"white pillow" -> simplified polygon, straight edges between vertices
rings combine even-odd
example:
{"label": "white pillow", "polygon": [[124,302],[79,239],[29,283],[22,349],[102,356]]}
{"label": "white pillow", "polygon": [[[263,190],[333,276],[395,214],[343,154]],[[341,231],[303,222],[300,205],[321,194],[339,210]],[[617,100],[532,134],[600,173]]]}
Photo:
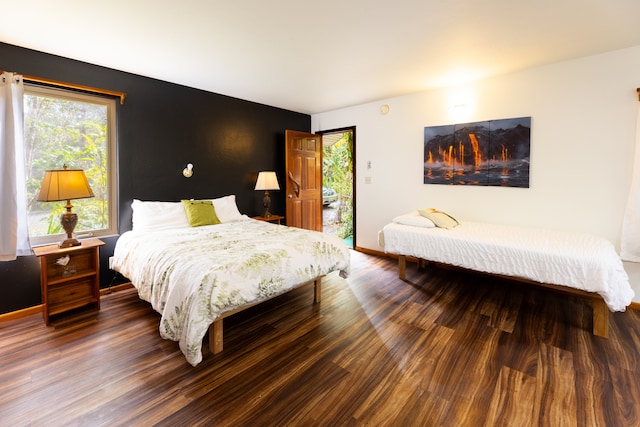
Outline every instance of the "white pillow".
{"label": "white pillow", "polygon": [[421,215],[418,211],[415,211],[410,213],[398,216],[392,220],[392,222],[400,224],[418,227],[429,228],[435,228],[436,226],[433,221]]}
{"label": "white pillow", "polygon": [[229,195],[223,197],[217,198],[212,200],[216,214],[221,223],[224,223],[238,221],[247,217],[241,214],[238,209],[236,204],[235,195]]}
{"label": "white pillow", "polygon": [[133,211],[132,218],[133,226],[133,230],[146,232],[179,228],[188,228],[189,225],[186,214],[181,202],[173,202],[143,201],[134,199],[131,206]]}

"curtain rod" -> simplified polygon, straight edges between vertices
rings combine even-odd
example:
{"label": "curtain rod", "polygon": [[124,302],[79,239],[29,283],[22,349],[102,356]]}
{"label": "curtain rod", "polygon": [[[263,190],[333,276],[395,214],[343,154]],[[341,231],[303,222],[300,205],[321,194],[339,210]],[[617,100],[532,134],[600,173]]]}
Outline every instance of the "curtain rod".
{"label": "curtain rod", "polygon": [[[55,80],[42,78],[33,76],[22,75],[23,80],[26,82],[47,84],[70,89],[80,90],[88,92],[107,95],[114,96],[120,98],[120,104],[123,106],[126,93],[115,91],[103,89],[95,88],[87,86],[59,81]],[[1,75],[4,71],[0,70]]]}

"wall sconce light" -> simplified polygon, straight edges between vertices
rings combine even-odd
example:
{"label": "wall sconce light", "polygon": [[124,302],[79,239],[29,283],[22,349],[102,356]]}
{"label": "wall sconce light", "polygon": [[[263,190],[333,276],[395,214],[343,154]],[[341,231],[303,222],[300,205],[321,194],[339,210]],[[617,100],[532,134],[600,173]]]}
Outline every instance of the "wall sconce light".
{"label": "wall sconce light", "polygon": [[193,175],[193,164],[190,163],[189,162],[183,170],[182,173],[184,177],[189,178]]}
{"label": "wall sconce light", "polygon": [[474,93],[465,88],[458,88],[450,94],[450,105],[449,110],[450,120],[454,123],[463,123],[473,117],[476,103]]}

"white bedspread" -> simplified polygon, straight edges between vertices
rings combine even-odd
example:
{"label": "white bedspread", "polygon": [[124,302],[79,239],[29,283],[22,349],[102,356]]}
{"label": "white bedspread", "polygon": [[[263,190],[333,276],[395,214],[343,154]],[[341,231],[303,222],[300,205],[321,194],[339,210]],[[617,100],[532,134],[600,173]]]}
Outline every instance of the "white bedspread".
{"label": "white bedspread", "polygon": [[561,285],[597,293],[601,295],[611,311],[623,311],[631,303],[634,293],[629,284],[628,277],[621,260],[612,244],[606,239],[585,234],[542,229],[469,222],[461,222],[459,226],[451,229],[415,227],[393,223],[387,225],[380,231],[379,240],[386,253],[410,256],[484,272],[524,278],[542,283]]}
{"label": "white bedspread", "polygon": [[188,361],[194,366],[202,360],[202,341],[211,323],[226,311],[263,300],[335,271],[346,277],[350,268],[350,254],[343,242],[337,237],[313,231],[277,225],[257,220],[248,219],[243,221],[217,225],[149,232],[128,231],[118,239],[111,262],[112,268],[131,280],[136,287],[141,298],[151,303],[154,309],[161,314],[160,333],[163,338],[179,341],[180,347]]}

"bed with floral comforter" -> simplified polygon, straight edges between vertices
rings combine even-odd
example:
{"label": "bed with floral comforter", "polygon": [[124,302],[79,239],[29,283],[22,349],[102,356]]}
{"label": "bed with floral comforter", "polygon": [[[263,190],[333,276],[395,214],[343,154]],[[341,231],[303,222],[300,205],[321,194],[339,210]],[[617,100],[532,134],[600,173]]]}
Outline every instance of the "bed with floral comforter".
{"label": "bed with floral comforter", "polygon": [[336,271],[343,277],[349,276],[350,252],[338,237],[313,231],[277,225],[252,219],[242,221],[213,225],[154,231],[129,231],[123,234],[117,242],[111,262],[112,268],[131,280],[143,300],[148,301],[161,316],[160,333],[163,338],[177,341],[188,362],[195,366],[202,361],[202,341],[210,326],[226,313],[250,306]]}

